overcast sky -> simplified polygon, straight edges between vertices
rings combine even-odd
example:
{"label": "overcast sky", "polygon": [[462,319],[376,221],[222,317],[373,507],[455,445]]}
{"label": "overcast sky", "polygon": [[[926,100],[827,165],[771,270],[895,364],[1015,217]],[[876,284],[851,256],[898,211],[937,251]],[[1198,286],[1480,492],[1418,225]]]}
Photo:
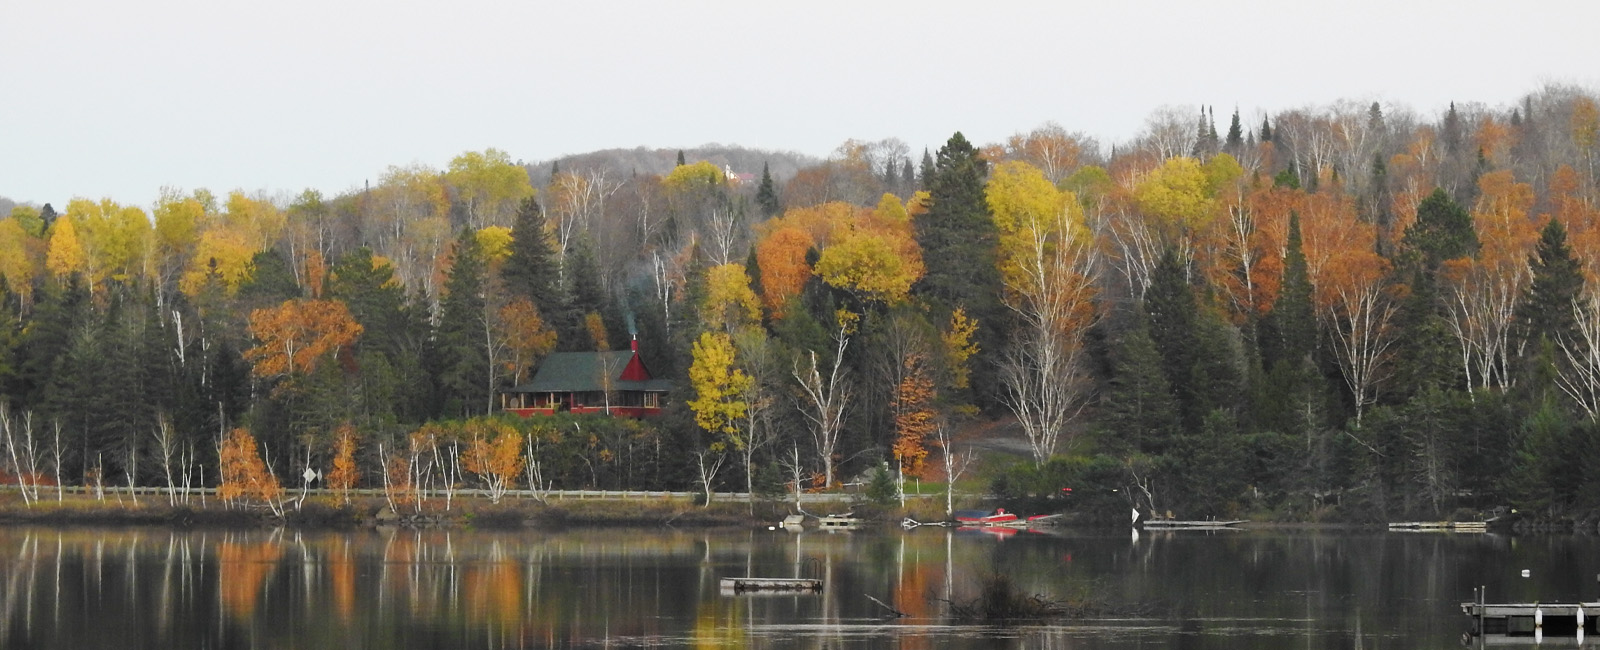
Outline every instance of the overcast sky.
{"label": "overcast sky", "polygon": [[1150,112],[1163,105],[1214,105],[1222,128],[1234,105],[1248,115],[1350,99],[1399,103],[1432,117],[1453,100],[1504,106],[1549,82],[1600,88],[1600,3],[1588,2],[1080,2],[628,2],[333,0],[0,0],[0,196],[63,207],[71,197],[108,198],[149,207],[162,186],[293,193],[310,187],[332,195],[376,179],[389,164],[422,163],[442,169],[459,152],[495,147],[526,161],[613,147],[689,147],[712,142],[826,155],[846,139],[902,138],[916,150],[937,146],[959,129],[980,145],[1052,121],[1111,143],[1134,137]]}

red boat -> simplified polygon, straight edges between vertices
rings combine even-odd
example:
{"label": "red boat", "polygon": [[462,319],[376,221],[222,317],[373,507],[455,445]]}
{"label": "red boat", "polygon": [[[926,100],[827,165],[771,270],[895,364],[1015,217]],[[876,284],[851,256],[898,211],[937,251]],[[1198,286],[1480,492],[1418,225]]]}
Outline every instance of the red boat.
{"label": "red boat", "polygon": [[1021,517],[1016,516],[1016,512],[1006,512],[1004,508],[998,508],[993,512],[971,511],[956,512],[954,521],[961,525],[1026,525],[1028,522],[1022,522]]}

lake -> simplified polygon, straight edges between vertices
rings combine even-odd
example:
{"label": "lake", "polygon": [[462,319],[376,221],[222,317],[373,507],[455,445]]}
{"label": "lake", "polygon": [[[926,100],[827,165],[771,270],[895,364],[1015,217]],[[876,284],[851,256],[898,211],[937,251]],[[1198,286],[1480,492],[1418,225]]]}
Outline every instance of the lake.
{"label": "lake", "polygon": [[[558,532],[458,530],[252,531],[0,527],[0,648],[532,648],[536,647],[909,648],[1397,648],[1458,648],[1468,623],[1458,608],[1482,584],[1493,601],[1568,601],[1600,598],[1600,551],[1595,537],[1278,530],[1142,533],[1120,532],[1004,535],[930,527],[826,532],[583,529]],[[1047,623],[995,626],[951,620],[948,603],[971,604],[986,578],[1005,574],[1024,593],[1099,606],[1098,614]],[[719,591],[719,577],[819,577],[826,585],[820,595],[728,596]],[[907,616],[887,617],[891,606]]]}

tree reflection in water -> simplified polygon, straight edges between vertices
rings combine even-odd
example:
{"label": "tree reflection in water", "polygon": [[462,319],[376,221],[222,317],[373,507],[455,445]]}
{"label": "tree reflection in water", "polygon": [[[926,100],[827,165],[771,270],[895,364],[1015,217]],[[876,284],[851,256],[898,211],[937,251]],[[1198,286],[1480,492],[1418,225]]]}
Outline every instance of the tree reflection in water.
{"label": "tree reflection in water", "polygon": [[[1516,546],[1497,536],[1417,536],[1268,531],[1217,535],[1149,534],[1130,540],[1125,533],[1000,538],[941,530],[829,532],[582,530],[564,532],[383,529],[348,531],[98,529],[94,528],[0,528],[0,648],[193,647],[497,648],[620,645],[787,647],[987,647],[994,644],[1086,648],[1165,647],[1280,647],[1288,637],[1316,647],[1447,647],[1464,629],[1455,604],[1481,582],[1508,599],[1593,598],[1592,584],[1574,577],[1599,573],[1595,539],[1561,536]],[[991,628],[949,625],[944,603],[974,598],[983,575],[1003,572],[1025,591],[1059,597],[1093,596],[1117,603],[1161,603],[1158,615],[1025,624]],[[821,595],[723,596],[720,577],[819,577],[827,585]],[[1527,567],[1544,581],[1502,578]],[[907,615],[892,619],[874,598]]]}

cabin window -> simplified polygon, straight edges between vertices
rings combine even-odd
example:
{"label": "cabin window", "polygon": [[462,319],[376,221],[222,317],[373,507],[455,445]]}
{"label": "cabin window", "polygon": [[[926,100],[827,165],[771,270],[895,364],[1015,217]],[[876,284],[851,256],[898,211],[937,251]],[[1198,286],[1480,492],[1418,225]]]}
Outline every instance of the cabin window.
{"label": "cabin window", "polygon": [[647,392],[644,395],[644,408],[659,408],[659,393]]}

